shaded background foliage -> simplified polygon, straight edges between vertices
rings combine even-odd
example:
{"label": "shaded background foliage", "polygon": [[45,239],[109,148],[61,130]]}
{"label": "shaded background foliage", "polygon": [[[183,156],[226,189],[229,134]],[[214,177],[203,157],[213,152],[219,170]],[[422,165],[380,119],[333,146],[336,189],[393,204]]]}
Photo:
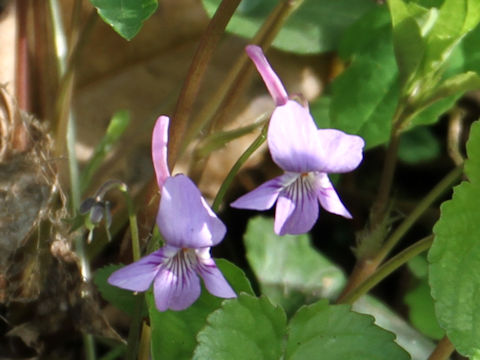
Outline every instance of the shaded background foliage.
{"label": "shaded background foliage", "polygon": [[[402,61],[422,46],[418,41],[416,50],[402,47],[402,37],[416,37],[415,26],[404,31],[392,17],[387,6],[368,0],[306,0],[277,37],[268,57],[291,93],[302,93],[311,102],[310,107],[319,127],[333,127],[364,136],[369,150],[360,169],[337,180],[337,187],[355,218],[351,223],[323,211],[310,236],[278,238],[271,231],[271,219],[223,207],[220,213],[229,230],[227,237],[213,255],[227,258],[245,270],[257,295],[261,292],[271,298],[256,300],[245,295],[221,308],[203,292],[198,306],[179,316],[171,313],[159,314],[152,311],[153,348],[167,358],[184,357],[212,358],[219,352],[209,346],[208,339],[228,332],[221,314],[235,318],[237,312],[246,310],[257,317],[267,314],[277,332],[271,340],[288,330],[293,337],[296,324],[304,315],[341,317],[346,308],[329,308],[322,301],[294,313],[301,305],[325,298],[334,299],[354,265],[355,234],[361,234],[375,195],[386,142],[390,135],[392,118],[406,88],[423,70],[414,70],[415,64]],[[83,196],[90,195],[109,178],[125,179],[138,200],[153,175],[150,157],[150,132],[157,114],[171,113],[198,41],[219,1],[163,0],[158,3],[154,0],[130,1],[119,13],[115,1],[95,0],[90,3],[98,8],[99,15],[129,42],[124,41],[105,23],[96,21],[76,63],[76,78],[72,101],[76,116],[78,137],[76,147],[80,163],[91,183],[85,186]],[[395,179],[393,211],[388,227],[395,227],[426,193],[454,166],[455,154],[465,155],[464,147],[470,125],[479,116],[478,93],[463,93],[474,88],[459,82],[458,90],[414,116],[406,127],[399,146],[399,162]],[[380,301],[370,298],[358,302],[354,310],[374,314],[378,325],[394,332],[400,344],[415,358],[425,358],[434,346],[430,339],[440,339],[445,328],[461,352],[469,356],[476,356],[475,334],[469,337],[459,331],[471,318],[461,319],[452,325],[449,304],[456,295],[446,288],[441,271],[431,279],[442,329],[434,318],[425,257],[419,257],[372,292]],[[122,335],[126,336],[134,298],[125,292],[120,296],[105,285],[106,272],[114,270],[102,266],[131,260],[124,205],[120,196],[109,195],[114,217],[111,244],[102,228],[94,232],[95,241],[86,248],[96,272],[95,281],[104,300],[92,290],[92,297],[83,305],[71,304],[69,310],[80,308],[102,313]],[[0,345],[17,357],[40,353],[51,358],[78,358],[79,332],[89,331],[85,319],[62,325],[51,333],[36,325],[41,316],[33,310],[31,327],[22,329],[24,306],[8,306],[4,303],[0,306],[2,316],[9,320],[1,325],[2,335],[9,335]],[[196,110],[208,101],[236,58],[277,1],[243,0],[216,53],[196,104]],[[51,38],[39,36],[45,24],[31,22],[37,44],[30,70],[30,101],[26,108],[44,122],[55,117],[56,92],[59,85],[53,74],[54,60],[48,55]],[[199,185],[206,197],[213,198],[230,167],[259,130],[228,144],[210,156]],[[254,78],[249,89],[238,98],[224,125],[233,130],[273,108],[260,79]],[[454,199],[442,208],[446,217],[434,229],[442,244],[452,244],[450,233],[458,230],[448,217],[450,213],[475,213],[475,164],[466,171],[471,184],[464,184],[456,190]],[[439,78],[444,80],[467,71],[480,71],[479,32],[478,27],[468,34],[450,56]],[[227,195],[227,202],[277,174],[277,170],[264,149],[250,160]],[[202,329],[195,343],[166,346],[164,330],[154,324],[168,321],[177,325],[179,334],[186,324],[199,317],[204,316],[191,335]],[[409,232],[395,253],[429,233],[440,214],[438,206],[452,194],[447,193],[436,201]],[[447,276],[462,267],[460,263],[435,255],[445,250],[439,241],[430,256],[431,269],[446,263]],[[371,318],[358,315],[358,322],[367,324],[373,336],[385,336],[395,359],[406,358],[404,353],[393,346],[391,335],[372,325]],[[221,266],[238,288],[254,294],[238,268],[226,263]],[[460,37],[475,20],[458,16],[447,19]],[[284,349],[286,358],[294,358],[305,351],[290,343],[275,354],[265,354],[263,358],[277,358]],[[460,123],[459,152],[453,154],[445,141]],[[124,350],[120,342],[99,341],[98,349],[102,353]],[[66,0],[62,5],[67,32],[75,19],[70,19],[75,2]],[[128,109],[130,120],[115,128],[115,112]],[[97,334],[117,337],[105,322],[93,326]],[[67,189],[66,162],[57,161],[60,182]],[[48,276],[45,283],[52,293],[68,295]],[[417,60],[427,69],[440,54],[428,53],[426,59]],[[84,21],[93,8],[84,1],[79,13]],[[3,12],[2,25],[14,16],[11,3]],[[188,154],[179,163],[177,169],[186,173],[190,165]],[[13,93],[18,85],[7,74],[2,80]],[[412,6],[408,10],[418,12],[424,20],[434,13]],[[15,254],[5,262],[15,263],[18,255],[33,255],[32,249]],[[0,57],[6,64],[13,53],[10,47]],[[79,276],[78,269],[68,267],[67,273],[74,279]],[[418,1],[428,8],[444,2]],[[477,146],[473,139],[468,151],[475,155]],[[27,313],[39,304],[26,302]],[[406,318],[425,338],[406,324]],[[204,320],[215,309],[206,328]],[[74,335],[61,334],[66,329],[75,331]],[[42,11],[42,5],[37,4],[35,10]],[[226,335],[225,344],[233,341]],[[446,299],[438,299],[447,291]],[[473,276],[466,279],[475,283]]]}

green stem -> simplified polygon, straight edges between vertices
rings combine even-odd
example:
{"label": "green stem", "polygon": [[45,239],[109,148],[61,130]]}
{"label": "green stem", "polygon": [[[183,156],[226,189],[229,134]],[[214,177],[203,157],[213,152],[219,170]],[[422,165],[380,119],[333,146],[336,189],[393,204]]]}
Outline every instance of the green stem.
{"label": "green stem", "polygon": [[238,171],[253,153],[265,142],[267,134],[268,128],[268,124],[265,124],[260,134],[245,151],[236,162],[226,177],[219,190],[213,203],[212,208],[214,212],[218,211],[219,207],[222,202],[226,192]]}
{"label": "green stem", "polygon": [[367,258],[361,259],[356,266],[350,277],[347,285],[337,301],[340,301],[357,287],[376,270],[390,252],[399,242],[411,227],[436,200],[461,176],[463,170],[462,167],[457,167],[444,177],[420,202],[404,221],[400,224],[375,255]]}
{"label": "green stem", "polygon": [[[61,144],[63,144],[65,139],[67,148],[70,179],[72,212],[75,215],[80,204],[79,169],[75,150],[76,138],[76,134],[73,113],[70,108],[71,97],[73,86],[73,76],[67,75],[67,52],[68,46],[59,9],[59,5],[57,0],[50,0],[50,7],[53,24],[58,71],[59,75],[65,79],[65,86],[59,98],[58,116],[58,120],[66,125],[61,126],[62,132],[60,135],[57,131],[57,141],[61,135]],[[85,282],[89,281],[91,277],[90,265],[86,254],[84,238],[81,235],[75,238],[75,250],[80,260],[82,277]],[[86,360],[96,360],[94,335],[88,334],[83,334],[83,340],[85,351]],[[57,147],[57,154],[60,148]]]}
{"label": "green stem", "polygon": [[369,277],[350,293],[337,301],[337,303],[343,303],[352,304],[362,296],[364,295],[380,282],[397,269],[414,257],[430,248],[433,242],[434,236],[432,235],[418,241],[392,258],[379,268]]}
{"label": "green stem", "polygon": [[459,179],[463,172],[463,167],[456,167],[441,180],[420,202],[408,216],[396,229],[384,244],[375,257],[373,261],[378,264],[382,263],[385,258],[400,240],[422,215],[445,191],[451,187],[453,183]]}
{"label": "green stem", "polygon": [[144,310],[145,303],[144,294],[138,294],[135,303],[134,313],[130,327],[127,342],[127,348],[125,356],[125,360],[136,360],[139,352],[139,334],[141,329],[142,323],[142,314]]}
{"label": "green stem", "polygon": [[[209,130],[205,133],[210,134],[220,126],[226,114],[230,114],[239,95],[243,91],[254,68],[244,51],[242,51],[235,64],[231,69],[223,83],[209,101],[196,118],[193,123],[185,138],[186,139],[183,150],[200,131],[207,126]],[[261,46],[265,52],[267,51],[276,36],[291,13],[299,7],[303,2],[303,0],[285,0],[278,3],[256,34],[251,43]],[[202,175],[209,157],[207,156],[198,161],[199,155],[194,153],[193,159],[195,159],[189,174],[194,180],[199,181]],[[193,151],[197,153],[197,148]]]}
{"label": "green stem", "polygon": [[[219,94],[215,111],[209,114],[212,124],[211,129],[215,129],[219,125],[221,125],[222,121],[226,114],[230,114],[234,105],[240,94],[243,91],[254,68],[254,66],[243,50],[237,62],[237,63],[228,76],[223,87],[219,89]],[[288,18],[301,4],[303,0],[292,1],[290,0],[284,0],[279,3],[266,20],[251,42],[263,48],[264,52],[267,52],[275,38]]]}
{"label": "green stem", "polygon": [[194,102],[197,97],[207,66],[211,59],[213,52],[222,36],[229,21],[239,4],[241,0],[223,0],[211,20],[200,42],[193,59],[185,82],[179,97],[169,132],[168,157],[169,168],[172,170],[176,162],[187,127],[188,121],[191,114]]}
{"label": "green stem", "polygon": [[444,336],[438,344],[432,353],[429,357],[428,360],[448,360],[453,352],[455,351],[455,347],[454,346],[448,338],[447,336]]}
{"label": "green stem", "polygon": [[136,214],[135,214],[133,201],[130,196],[125,186],[124,194],[127,205],[127,209],[129,216],[130,229],[131,233],[132,249],[133,260],[138,261],[141,256],[138,227]]}
{"label": "green stem", "polygon": [[140,342],[140,346],[138,356],[138,360],[149,360],[150,358],[150,354],[151,332],[151,328],[144,322],[142,325],[142,332]]}

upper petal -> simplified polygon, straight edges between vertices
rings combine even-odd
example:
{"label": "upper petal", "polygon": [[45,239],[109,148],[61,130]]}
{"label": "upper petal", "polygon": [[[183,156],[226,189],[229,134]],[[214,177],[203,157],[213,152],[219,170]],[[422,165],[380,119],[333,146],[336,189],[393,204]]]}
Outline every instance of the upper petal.
{"label": "upper petal", "polygon": [[225,298],[231,298],[236,297],[236,294],[231,287],[221,272],[216,265],[214,261],[211,257],[209,248],[197,250],[197,255],[198,259],[197,270],[198,273],[203,279],[205,286],[210,293],[215,296]]}
{"label": "upper petal", "polygon": [[318,174],[316,179],[317,185],[316,184],[317,194],[318,198],[322,207],[329,212],[342,216],[346,218],[353,218],[349,211],[345,208],[333,186],[330,181],[328,177],[325,173]]}
{"label": "upper petal", "polygon": [[160,190],[162,188],[165,180],[170,174],[167,162],[167,154],[168,134],[169,118],[166,116],[160,116],[157,120],[154,127],[152,135],[152,158],[156,176],[157,182]]}
{"label": "upper petal", "polygon": [[230,204],[234,208],[246,209],[259,210],[266,210],[272,207],[278,197],[279,192],[282,190],[283,186],[282,181],[282,177],[278,177],[268,181],[261,185],[255,189],[242,196]]}
{"label": "upper petal", "polygon": [[321,129],[317,132],[322,152],[323,152],[322,161],[322,167],[319,171],[330,173],[342,173],[351,171],[358,167],[363,158],[363,150],[365,143],[361,137],[347,134],[339,130],[333,129]]}
{"label": "upper petal", "polygon": [[154,281],[154,295],[156,306],[160,312],[168,309],[175,310],[184,310],[194,303],[201,293],[200,281],[195,271],[196,265],[197,267],[195,253],[188,251],[181,250],[178,254],[160,269]]}
{"label": "upper petal", "polygon": [[280,193],[276,206],[274,230],[278,235],[293,234],[301,234],[310,231],[318,217],[319,209],[317,196],[309,175],[305,176],[299,176],[297,180]]}
{"label": "upper petal", "polygon": [[187,177],[183,175],[175,175],[177,176],[167,178],[163,187],[157,219],[157,224],[167,244],[182,248],[199,248],[212,246],[218,244],[223,238],[226,232],[226,227],[210,208],[193,182]]}
{"label": "upper petal", "polygon": [[265,56],[261,47],[254,45],[249,45],[245,48],[248,55],[254,63],[255,65],[277,106],[280,105],[284,105],[288,100],[288,95],[281,81],[277,75],[273,70],[267,60]]}
{"label": "upper petal", "polygon": [[274,111],[270,121],[268,133],[268,144],[271,155],[276,164],[286,171],[301,173],[316,171],[323,166],[323,154],[319,142],[316,125],[308,110],[293,100],[289,100],[285,105],[277,107]]}
{"label": "upper petal", "polygon": [[111,274],[107,281],[110,284],[125,289],[135,291],[146,291],[150,286],[157,273],[160,266],[167,257],[165,253],[165,249],[162,248],[144,257],[139,260],[120,269]]}

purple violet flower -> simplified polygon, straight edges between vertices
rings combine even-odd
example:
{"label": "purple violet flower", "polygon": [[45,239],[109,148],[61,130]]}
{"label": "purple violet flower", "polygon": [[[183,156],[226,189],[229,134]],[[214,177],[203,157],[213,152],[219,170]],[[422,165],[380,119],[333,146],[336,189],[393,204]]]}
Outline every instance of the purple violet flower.
{"label": "purple violet flower", "polygon": [[200,295],[201,289],[199,275],[203,280],[206,288],[213,295],[224,298],[237,297],[210,255],[210,247],[216,245],[221,242],[226,232],[226,227],[210,208],[193,182],[187,177],[181,174],[171,177],[167,165],[168,117],[163,116],[158,119],[154,129],[152,141],[152,156],[158,184],[162,192],[159,209],[156,220],[159,229],[165,240],[165,246],[135,262],[116,271],[109,277],[108,282],[112,285],[125,289],[135,291],[147,291],[153,282],[153,290],[156,306],[159,311],[172,310],[183,310],[193,304]]}
{"label": "purple violet flower", "polygon": [[319,208],[318,202],[327,211],[348,218],[353,218],[339,198],[328,177],[328,173],[345,173],[353,170],[362,162],[364,141],[361,137],[347,134],[336,129],[318,129],[308,109],[289,99],[284,86],[269,64],[260,47],[249,44],[246,50],[263,79],[271,95],[277,104],[271,118],[267,135],[268,145],[273,161],[284,170],[284,174],[261,185],[232,203],[231,207],[258,210],[268,210],[276,202],[276,208],[274,230],[278,235],[291,234],[299,234],[307,232],[312,228],[318,218]]}

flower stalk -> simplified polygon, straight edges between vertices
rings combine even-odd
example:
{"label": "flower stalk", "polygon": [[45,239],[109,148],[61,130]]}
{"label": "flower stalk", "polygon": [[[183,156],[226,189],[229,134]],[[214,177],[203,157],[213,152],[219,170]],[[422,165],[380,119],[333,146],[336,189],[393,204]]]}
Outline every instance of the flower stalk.
{"label": "flower stalk", "polygon": [[353,271],[345,288],[337,301],[340,301],[359,286],[369,277],[373,274],[388,255],[408,231],[433,203],[459,179],[463,172],[463,167],[456,167],[448,174],[424,197],[416,207],[395,230],[375,255],[360,260]]}
{"label": "flower stalk", "polygon": [[366,279],[357,287],[352,291],[338,298],[336,303],[342,304],[340,303],[352,304],[362,296],[369,292],[371,289],[388,276],[411,259],[416,256],[429,249],[433,242],[434,236],[430,235],[414,244],[393,257],[383,265],[376,270],[373,274]]}
{"label": "flower stalk", "polygon": [[173,169],[180,151],[189,119],[203,79],[205,72],[213,54],[213,52],[222,36],[229,21],[239,4],[241,0],[223,0],[211,20],[203,36],[197,49],[189,69],[188,75],[180,94],[173,117],[172,126],[170,130],[169,155],[168,167]]}

